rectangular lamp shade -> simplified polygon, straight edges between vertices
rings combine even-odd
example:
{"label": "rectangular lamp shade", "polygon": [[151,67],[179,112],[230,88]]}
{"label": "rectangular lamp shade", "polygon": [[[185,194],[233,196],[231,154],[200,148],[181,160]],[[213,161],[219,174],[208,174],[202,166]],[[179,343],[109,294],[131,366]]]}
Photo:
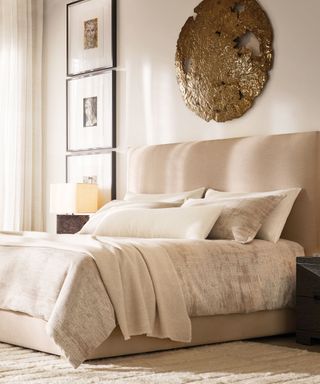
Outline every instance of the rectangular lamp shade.
{"label": "rectangular lamp shade", "polygon": [[55,184],[50,184],[50,212],[57,214],[70,214],[89,213],[96,212],[98,207],[98,188],[96,184],[74,183],[59,183]]}

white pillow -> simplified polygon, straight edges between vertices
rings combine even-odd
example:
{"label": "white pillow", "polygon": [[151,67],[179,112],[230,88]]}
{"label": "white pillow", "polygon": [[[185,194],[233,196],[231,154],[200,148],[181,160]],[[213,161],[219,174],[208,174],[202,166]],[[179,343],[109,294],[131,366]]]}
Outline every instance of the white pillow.
{"label": "white pillow", "polygon": [[150,194],[144,193],[139,193],[127,192],[123,200],[138,201],[145,201],[143,202],[151,201],[174,202],[190,198],[202,198],[206,187],[204,187],[193,190],[177,193]]}
{"label": "white pillow", "polygon": [[170,208],[182,206],[183,200],[178,201],[173,203],[167,202],[140,202],[130,201],[116,200],[112,200],[101,208],[94,214],[90,218],[87,222],[77,234],[93,234],[97,227],[107,213],[111,210],[120,209],[147,208],[151,209],[166,208]]}
{"label": "white pillow", "polygon": [[262,239],[270,241],[276,243],[279,239],[293,205],[297,197],[301,190],[301,188],[288,188],[290,189],[285,189],[266,192],[252,192],[248,193],[226,192],[217,191],[212,189],[208,189],[206,193],[205,198],[209,198],[222,199],[236,197],[260,197],[265,196],[286,195],[279,203],[274,209],[267,217],[264,221],[256,237]]}
{"label": "white pillow", "polygon": [[200,206],[183,208],[135,209],[129,209],[113,210],[109,212],[99,224],[94,234],[99,236],[129,237],[152,238],[173,238],[196,239],[205,239],[208,235],[215,222],[218,218],[221,212],[221,207],[217,207],[212,205]]}

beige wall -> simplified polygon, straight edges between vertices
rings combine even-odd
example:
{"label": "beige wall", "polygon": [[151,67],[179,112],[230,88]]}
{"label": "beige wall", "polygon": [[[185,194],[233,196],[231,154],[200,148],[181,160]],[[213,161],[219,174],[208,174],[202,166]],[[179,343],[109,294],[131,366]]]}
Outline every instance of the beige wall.
{"label": "beige wall", "polygon": [[[117,181],[118,197],[122,196],[126,188],[125,165],[125,154],[127,146],[170,142],[301,131],[319,130],[320,126],[318,122],[320,77],[318,68],[320,59],[320,52],[318,48],[320,0],[259,0],[269,15],[274,29],[274,41],[275,59],[271,77],[263,93],[257,100],[253,108],[240,118],[226,123],[204,122],[184,106],[175,78],[174,58],[176,41],[181,27],[200,0],[118,0],[118,104],[117,108],[118,124],[118,164]],[[44,0],[45,17],[44,22],[44,106],[44,121],[46,132],[47,153],[46,160],[46,185],[55,182],[64,181],[65,175],[65,5],[68,0]],[[49,230],[54,230],[54,217],[47,215],[47,225]]]}

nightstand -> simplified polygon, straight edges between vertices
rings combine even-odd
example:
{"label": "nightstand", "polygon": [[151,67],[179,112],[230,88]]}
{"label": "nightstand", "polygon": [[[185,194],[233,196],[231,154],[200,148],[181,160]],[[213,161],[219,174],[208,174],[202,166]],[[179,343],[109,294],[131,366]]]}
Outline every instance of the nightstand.
{"label": "nightstand", "polygon": [[296,340],[299,343],[309,345],[316,341],[320,341],[320,257],[297,257],[296,296],[296,309],[297,313]]}
{"label": "nightstand", "polygon": [[57,234],[73,234],[79,231],[89,219],[89,215],[59,215],[61,214],[57,215]]}

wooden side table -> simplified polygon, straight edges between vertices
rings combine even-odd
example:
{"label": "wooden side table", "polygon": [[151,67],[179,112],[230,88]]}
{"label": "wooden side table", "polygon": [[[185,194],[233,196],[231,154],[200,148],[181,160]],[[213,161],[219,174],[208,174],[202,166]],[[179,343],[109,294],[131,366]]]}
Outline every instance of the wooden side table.
{"label": "wooden side table", "polygon": [[296,341],[301,344],[310,345],[316,341],[320,341],[320,257],[297,257],[296,297],[297,324],[296,335]]}
{"label": "wooden side table", "polygon": [[60,234],[73,234],[79,231],[89,219],[89,215],[57,215],[57,233]]}

